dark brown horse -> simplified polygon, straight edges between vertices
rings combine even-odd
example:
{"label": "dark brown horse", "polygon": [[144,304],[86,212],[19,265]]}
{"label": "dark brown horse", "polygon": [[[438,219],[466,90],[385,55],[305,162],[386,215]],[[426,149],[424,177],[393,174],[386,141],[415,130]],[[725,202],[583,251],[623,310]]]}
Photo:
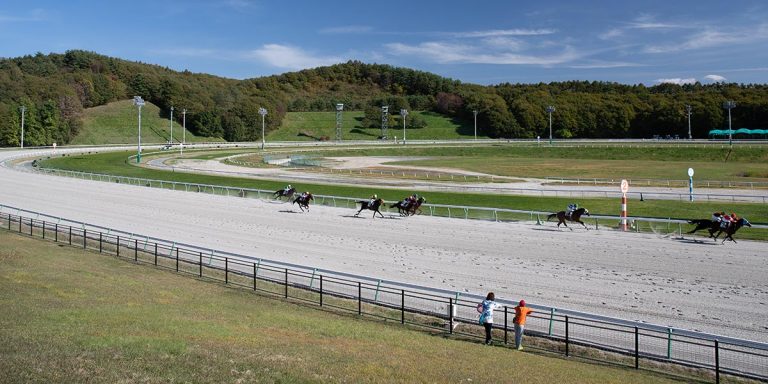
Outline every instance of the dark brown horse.
{"label": "dark brown horse", "polygon": [[558,229],[562,223],[565,226],[572,230],[572,228],[568,227],[566,221],[576,222],[582,224],[586,229],[590,229],[580,219],[583,215],[589,216],[589,211],[585,208],[579,208],[572,212],[570,216],[566,215],[566,211],[561,211],[548,215],[547,220],[548,221],[555,217],[559,220],[557,225]]}
{"label": "dark brown horse", "polygon": [[694,229],[686,233],[690,234],[694,233],[700,230],[704,230],[705,229],[709,231],[711,238],[715,232],[719,229],[721,223],[708,219],[697,219],[695,220],[689,220],[687,223],[697,225]]}
{"label": "dark brown horse", "polygon": [[748,220],[744,218],[740,218],[735,222],[732,223],[725,228],[719,227],[717,233],[714,237],[715,242],[720,235],[720,234],[725,233],[726,235],[723,240],[722,243],[729,239],[735,243],[736,243],[732,236],[739,229],[744,226],[751,227],[751,225]]}
{"label": "dark brown horse", "polygon": [[286,191],[285,189],[281,189],[274,192],[273,195],[275,196],[274,199],[278,199],[284,197],[288,199],[290,199],[294,194],[296,190],[296,188],[292,187]]}
{"label": "dark brown horse", "polygon": [[408,202],[407,199],[403,200],[391,205],[390,208],[397,208],[401,216],[405,216],[414,215],[418,212],[421,213],[420,206],[427,200],[420,196],[417,200],[411,203]]}
{"label": "dark brown horse", "polygon": [[299,196],[295,199],[293,200],[292,205],[297,203],[302,212],[303,212],[305,207],[308,212],[309,208],[309,202],[313,200],[314,200],[313,195],[310,193],[306,193],[308,194],[303,194]]}
{"label": "dark brown horse", "polygon": [[374,211],[373,215],[374,219],[377,212],[383,219],[384,217],[382,213],[381,213],[379,209],[383,203],[382,199],[378,198],[372,202],[369,200],[361,200],[356,202],[362,205],[355,215],[358,216],[361,212],[361,211],[365,209]]}

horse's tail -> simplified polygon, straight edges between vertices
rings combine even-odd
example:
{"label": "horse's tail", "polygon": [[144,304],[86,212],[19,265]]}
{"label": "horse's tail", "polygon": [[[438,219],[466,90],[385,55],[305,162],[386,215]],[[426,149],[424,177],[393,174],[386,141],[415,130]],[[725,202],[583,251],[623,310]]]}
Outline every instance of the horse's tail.
{"label": "horse's tail", "polygon": [[553,218],[557,216],[557,214],[555,213],[548,215],[546,221],[550,221]]}

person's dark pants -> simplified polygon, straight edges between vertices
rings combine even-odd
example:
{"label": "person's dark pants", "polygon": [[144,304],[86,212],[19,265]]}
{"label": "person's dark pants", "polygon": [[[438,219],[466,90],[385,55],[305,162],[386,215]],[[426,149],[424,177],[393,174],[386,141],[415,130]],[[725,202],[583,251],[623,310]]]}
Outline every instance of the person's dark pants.
{"label": "person's dark pants", "polygon": [[484,323],[485,333],[486,337],[485,340],[485,344],[486,344],[490,345],[492,341],[492,330],[493,324],[491,323]]}

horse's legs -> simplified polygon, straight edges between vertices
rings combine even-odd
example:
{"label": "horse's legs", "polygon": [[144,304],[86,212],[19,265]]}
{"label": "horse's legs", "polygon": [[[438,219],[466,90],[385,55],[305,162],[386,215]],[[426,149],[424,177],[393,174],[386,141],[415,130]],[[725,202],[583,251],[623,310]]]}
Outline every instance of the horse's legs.
{"label": "horse's legs", "polygon": [[589,229],[585,224],[585,223],[579,220],[578,222],[584,226],[588,231]]}
{"label": "horse's legs", "polygon": [[377,209],[374,212],[373,218],[374,217],[375,219],[375,214],[378,213],[379,213],[379,215],[383,218],[385,218],[381,212]]}
{"label": "horse's legs", "polygon": [[361,213],[362,209],[363,211],[363,207],[362,205],[359,211],[358,209],[358,212],[354,215],[357,216]]}

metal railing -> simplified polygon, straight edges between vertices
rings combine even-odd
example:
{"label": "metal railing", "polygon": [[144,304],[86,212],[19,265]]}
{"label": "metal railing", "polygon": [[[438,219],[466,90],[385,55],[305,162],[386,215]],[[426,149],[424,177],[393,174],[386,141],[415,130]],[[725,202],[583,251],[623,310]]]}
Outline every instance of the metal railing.
{"label": "metal railing", "polygon": [[[274,191],[248,188],[170,181],[74,171],[62,170],[38,167],[32,169],[38,172],[53,175],[72,177],[86,180],[119,183],[138,186],[185,191],[246,198],[272,199]],[[501,221],[528,221],[540,223],[552,212],[484,207],[431,204],[423,204],[420,210],[425,214],[442,217]],[[636,231],[648,231],[683,234],[683,225],[687,225],[687,221],[682,219],[664,218],[628,217],[627,219]],[[360,198],[343,197],[328,195],[313,195],[317,204],[334,207],[355,208]],[[599,229],[617,228],[622,218],[618,216],[604,215],[591,215],[586,221]],[[386,213],[395,213],[389,206],[392,202],[380,207]],[[768,225],[753,223],[752,227],[756,229],[768,229]],[[658,227],[659,223],[666,224],[666,228]]]}
{"label": "metal railing", "polygon": [[[699,180],[694,180],[694,188],[725,188],[748,189],[763,189],[768,188],[768,182],[737,181]],[[551,183],[585,185],[614,185],[618,186],[621,180],[609,178],[583,178],[559,177],[549,176],[544,179]],[[687,188],[689,185],[689,181],[680,179],[627,179],[630,185],[634,187],[655,187],[666,187]]]}
{"label": "metal railing", "polygon": [[[0,228],[130,260],[138,264],[147,264],[200,278],[211,279],[274,296],[359,315],[394,321],[469,338],[479,338],[482,333],[475,308],[482,296],[450,291],[287,263],[193,246],[114,230],[100,231],[86,228],[85,223],[73,226],[0,212]],[[564,309],[530,304],[535,311],[526,324],[529,346],[562,353],[568,356],[585,356],[639,369],[644,364],[652,370],[664,369],[681,374],[675,367],[693,368],[712,373],[717,383],[723,374],[768,381],[768,344],[620,319]],[[504,306],[497,316],[503,320],[494,324],[494,335],[508,345],[513,330],[510,313],[517,301],[501,299],[497,301]]]}

